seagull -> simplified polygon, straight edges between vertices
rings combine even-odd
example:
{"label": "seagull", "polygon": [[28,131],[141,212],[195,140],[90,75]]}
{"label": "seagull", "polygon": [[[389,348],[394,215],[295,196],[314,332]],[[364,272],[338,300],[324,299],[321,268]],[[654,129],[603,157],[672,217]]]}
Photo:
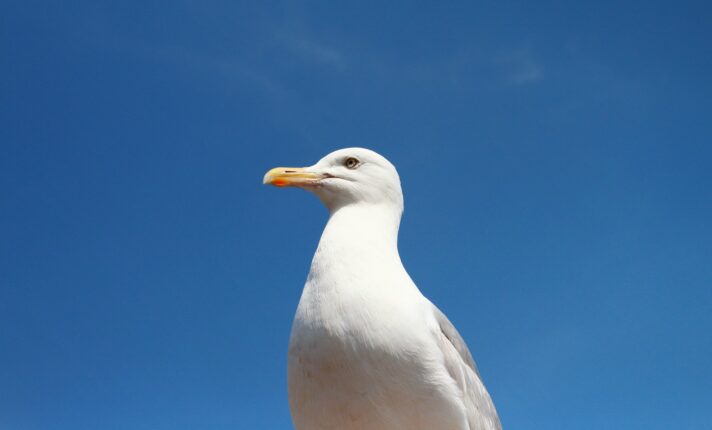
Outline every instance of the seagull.
{"label": "seagull", "polygon": [[312,166],[304,168],[273,168],[266,173],[263,182],[279,187],[300,187],[316,194],[329,211],[329,218],[320,240],[294,317],[288,351],[288,393],[292,419],[296,430],[502,430],[499,418],[470,352],[463,339],[448,318],[421,293],[404,268],[397,247],[399,225],[404,206],[399,176],[394,166],[383,156],[365,148],[346,148],[330,153]]}

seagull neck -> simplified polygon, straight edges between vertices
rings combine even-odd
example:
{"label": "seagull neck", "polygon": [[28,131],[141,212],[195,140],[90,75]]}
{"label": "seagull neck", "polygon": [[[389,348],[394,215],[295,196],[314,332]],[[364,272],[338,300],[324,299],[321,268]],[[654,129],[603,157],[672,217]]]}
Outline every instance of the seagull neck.
{"label": "seagull neck", "polygon": [[365,251],[375,255],[383,256],[387,254],[398,255],[397,245],[398,233],[401,215],[401,211],[386,205],[362,204],[345,206],[331,212],[328,222],[323,232],[319,247],[327,247],[345,251]]}

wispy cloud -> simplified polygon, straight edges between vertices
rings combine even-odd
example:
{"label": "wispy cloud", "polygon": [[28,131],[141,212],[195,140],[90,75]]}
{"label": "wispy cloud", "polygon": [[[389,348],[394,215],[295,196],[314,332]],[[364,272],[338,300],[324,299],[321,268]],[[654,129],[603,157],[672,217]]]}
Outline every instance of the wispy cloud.
{"label": "wispy cloud", "polygon": [[545,79],[545,68],[529,49],[508,50],[495,55],[488,55],[482,52],[473,52],[462,50],[440,55],[427,61],[411,61],[407,58],[397,58],[385,57],[374,52],[355,51],[351,52],[344,48],[337,48],[314,37],[304,31],[295,31],[279,32],[276,37],[279,45],[290,54],[306,63],[322,67],[325,71],[357,73],[364,80],[382,81],[386,80],[396,82],[400,85],[429,85],[444,89],[453,89],[464,91],[480,88],[508,86],[521,86],[535,84]]}
{"label": "wispy cloud", "polygon": [[121,39],[115,44],[115,48],[156,61],[167,63],[205,78],[205,81],[218,84],[221,88],[247,87],[259,90],[274,96],[278,96],[285,91],[280,83],[262,71],[255,69],[253,65],[244,62],[237,56],[220,56],[208,54],[184,47],[175,45],[160,45],[141,40]]}
{"label": "wispy cloud", "polygon": [[517,86],[532,84],[541,81],[544,77],[544,69],[540,62],[536,60],[530,50],[526,49],[520,49],[502,53],[495,59],[495,63],[501,68],[504,76],[503,80],[506,85]]}
{"label": "wispy cloud", "polygon": [[236,58],[210,56],[182,48],[174,48],[166,47],[161,50],[166,58],[190,68],[213,75],[218,75],[227,80],[233,81],[248,82],[257,86],[269,92],[273,93],[281,91],[280,86],[273,80],[268,77],[264,74],[255,70],[241,62]]}
{"label": "wispy cloud", "polygon": [[334,48],[310,38],[303,34],[287,34],[279,36],[279,38],[288,51],[304,60],[310,61],[338,69],[342,69],[346,67],[347,63],[347,58],[343,53]]}

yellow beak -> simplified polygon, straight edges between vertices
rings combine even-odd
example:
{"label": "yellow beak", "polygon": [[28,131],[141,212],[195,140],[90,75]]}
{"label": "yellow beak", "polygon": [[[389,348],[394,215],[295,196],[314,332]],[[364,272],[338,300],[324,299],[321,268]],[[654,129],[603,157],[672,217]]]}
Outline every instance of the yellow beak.
{"label": "yellow beak", "polygon": [[324,176],[320,174],[308,171],[307,168],[276,167],[270,170],[266,173],[263,179],[263,184],[270,184],[278,187],[297,186],[301,186],[311,184],[323,178]]}

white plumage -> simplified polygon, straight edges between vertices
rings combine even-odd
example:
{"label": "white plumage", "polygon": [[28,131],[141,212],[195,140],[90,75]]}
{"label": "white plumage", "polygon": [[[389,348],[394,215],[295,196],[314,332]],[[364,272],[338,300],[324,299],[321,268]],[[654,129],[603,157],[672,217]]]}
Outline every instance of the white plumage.
{"label": "white plumage", "polygon": [[373,151],[360,148],[348,148],[329,154],[312,167],[298,169],[276,168],[267,173],[264,182],[280,186],[299,186],[317,194],[330,211],[330,217],[319,242],[293,323],[288,360],[289,401],[295,428],[300,430],[501,430],[497,413],[464,341],[442,312],[423,296],[404,269],[397,248],[397,238],[403,203],[399,177],[391,163]]}

